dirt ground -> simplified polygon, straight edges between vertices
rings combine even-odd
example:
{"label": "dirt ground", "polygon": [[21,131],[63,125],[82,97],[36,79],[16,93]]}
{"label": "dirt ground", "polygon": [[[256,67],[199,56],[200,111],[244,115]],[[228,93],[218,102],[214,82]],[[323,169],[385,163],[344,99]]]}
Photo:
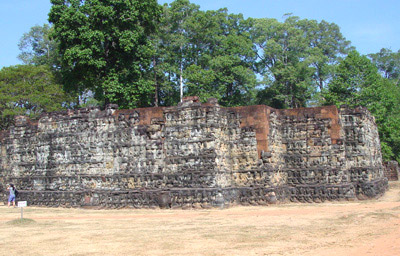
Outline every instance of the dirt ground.
{"label": "dirt ground", "polygon": [[317,204],[287,204],[259,207],[233,207],[228,209],[196,210],[136,210],[132,209],[110,210],[69,209],[24,207],[24,218],[34,220],[30,223],[15,223],[20,216],[20,209],[0,205],[0,255],[83,255],[232,255],[355,255],[368,255],[391,256],[400,255],[400,182],[391,182],[389,191],[381,199],[368,201],[332,202]]}

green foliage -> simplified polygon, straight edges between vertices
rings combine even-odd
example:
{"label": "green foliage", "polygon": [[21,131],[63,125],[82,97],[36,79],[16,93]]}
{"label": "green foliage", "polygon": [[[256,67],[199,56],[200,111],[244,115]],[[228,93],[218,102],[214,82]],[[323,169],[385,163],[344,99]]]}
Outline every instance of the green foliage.
{"label": "green foliage", "polygon": [[345,40],[341,34],[337,25],[323,21],[319,23],[314,20],[302,20],[297,17],[290,16],[283,23],[279,22],[275,19],[255,19],[255,24],[252,30],[252,37],[259,57],[256,66],[258,73],[264,77],[263,83],[266,89],[260,91],[258,95],[258,102],[279,108],[289,108],[305,107],[312,99],[319,101],[319,94],[332,75],[333,67],[339,59],[341,54],[345,54],[349,48],[349,42]]}
{"label": "green foliage", "polygon": [[370,90],[366,97],[368,97],[365,104],[374,116],[379,130],[381,143],[382,153],[385,160],[395,160],[400,161],[400,88],[392,81],[381,77],[380,83],[376,86],[376,90]]}
{"label": "green foliage", "polygon": [[40,66],[26,65],[19,65],[15,66],[5,67],[0,70],[0,109],[1,129],[8,127],[12,122],[15,115],[27,115],[31,117],[36,117],[41,113],[55,111],[63,109],[63,105],[68,104],[69,100],[68,96],[64,93],[60,85],[56,83],[53,75],[49,67],[45,65]]}
{"label": "green foliage", "polygon": [[187,20],[191,18],[194,13],[199,12],[199,6],[192,4],[187,0],[177,0],[168,5],[164,4],[158,31],[158,32],[153,41],[156,51],[153,61],[153,75],[155,72],[155,83],[158,87],[157,96],[158,94],[158,103],[165,106],[176,105],[180,99],[180,81],[183,80],[183,72],[189,64],[186,57],[188,55],[187,52],[190,47],[189,42],[188,44],[189,36],[186,27]]}
{"label": "green foliage", "polygon": [[352,51],[337,67],[333,78],[329,84],[328,91],[324,92],[325,104],[331,105],[334,104],[338,105],[345,104],[353,107],[356,106],[365,104],[367,100],[373,101],[373,98],[369,98],[368,96],[374,97],[374,91],[380,82],[381,78],[376,68],[366,56],[362,56],[356,51]]}
{"label": "green foliage", "polygon": [[[265,81],[271,81],[272,83],[266,87],[266,91],[264,95],[268,95],[272,98],[264,99],[260,99],[261,103],[266,103],[275,107],[290,107],[294,108],[304,106],[311,95],[309,88],[311,82],[310,75],[312,72],[309,67],[309,63],[305,62],[307,43],[303,35],[303,31],[295,26],[298,21],[297,17],[289,17],[283,24],[274,19],[260,19],[256,20],[253,32],[253,37],[258,48],[261,53],[259,62],[257,64],[257,68],[261,75],[265,76]],[[271,105],[275,102],[279,103],[276,105]]]}
{"label": "green foliage", "polygon": [[323,20],[320,22],[305,19],[298,21],[298,25],[301,30],[305,32],[306,39],[308,47],[307,50],[309,54],[308,59],[309,62],[314,71],[312,77],[313,81],[313,85],[317,87],[321,92],[325,88],[327,83],[332,77],[335,66],[341,58],[349,53],[349,51],[354,48],[350,46],[350,42],[346,40],[341,33],[338,25],[334,23],[329,23]]}
{"label": "green foliage", "polygon": [[24,226],[36,224],[36,221],[32,219],[28,218],[18,218],[20,219],[16,219],[6,222],[6,224],[14,226]]}
{"label": "green foliage", "polygon": [[217,98],[222,105],[227,106],[246,105],[251,103],[255,95],[256,77],[252,68],[255,57],[249,31],[252,24],[250,20],[246,20],[240,15],[228,14],[226,9],[221,9],[217,11],[198,12],[187,22],[187,27],[190,32],[190,37],[189,44],[191,47],[187,57],[190,64],[185,74],[188,95],[197,95],[203,100],[209,97]]}
{"label": "green foliage", "polygon": [[136,0],[108,0],[104,1],[92,0],[51,0],[52,6],[49,16],[49,21],[54,24],[53,36],[59,43],[59,51],[62,57],[61,73],[65,89],[81,95],[88,90],[93,91],[97,100],[118,104],[121,108],[130,108],[150,105],[154,89],[153,82],[148,77],[150,62],[153,51],[149,37],[155,30],[160,11],[159,6],[155,0],[142,1]]}
{"label": "green foliage", "polygon": [[347,57],[340,62],[336,69],[336,72],[326,91],[324,91],[325,104],[329,105],[333,104],[338,105],[346,104],[352,107],[363,106],[367,107],[376,120],[380,136],[383,157],[387,160],[392,159],[400,160],[400,88],[392,81],[381,76],[380,75],[377,68],[366,56],[361,56],[357,51],[351,51]]}
{"label": "green foliage", "polygon": [[18,46],[21,52],[18,57],[24,64],[29,65],[48,65],[51,67],[56,67],[59,63],[57,51],[56,50],[57,46],[57,42],[49,37],[52,29],[47,23],[42,26],[37,25],[31,28],[29,32],[24,34],[20,40]]}
{"label": "green foliage", "polygon": [[382,48],[379,53],[371,54],[369,54],[369,56],[372,60],[372,61],[377,67],[383,76],[384,77],[391,80],[395,83],[399,85],[400,83],[400,50],[396,52],[392,52],[390,49]]}
{"label": "green foliage", "polygon": [[254,89],[256,85],[256,77],[252,69],[253,61],[255,55],[249,33],[251,23],[240,15],[228,14],[226,9],[221,9],[217,11],[200,11],[198,6],[193,4],[186,0],[173,1],[170,6],[165,5],[157,45],[157,64],[159,68],[158,79],[160,83],[160,103],[164,104],[175,103],[179,100],[179,87],[181,79],[185,86],[185,95],[198,95],[203,102],[210,97],[218,98],[222,105],[229,106],[249,104],[254,97]]}
{"label": "green foliage", "polygon": [[379,53],[368,55],[376,66],[383,77],[385,78],[379,92],[380,97],[374,97],[374,101],[370,107],[377,120],[380,133],[383,157],[387,160],[395,160],[400,161],[400,83],[400,50],[396,52],[392,52],[391,50],[383,48]]}
{"label": "green foliage", "polygon": [[[349,50],[349,42],[345,40],[336,24],[311,20],[302,20],[297,17],[289,17],[282,23],[274,19],[244,19],[242,15],[229,14],[225,8],[215,11],[201,11],[200,7],[185,0],[177,0],[164,5],[160,22],[156,24],[158,10],[153,1],[147,4],[138,1],[112,0],[100,2],[95,0],[77,1],[68,1],[52,0],[53,6],[49,15],[50,21],[54,23],[54,36],[60,43],[59,48],[62,55],[62,65],[61,72],[65,89],[81,95],[88,91],[94,91],[96,100],[117,103],[122,107],[146,106],[154,102],[154,105],[175,105],[180,99],[180,85],[184,85],[184,95],[198,95],[203,101],[209,97],[216,97],[222,105],[229,106],[263,103],[275,107],[300,107],[321,100],[319,96],[326,83],[332,76],[332,68],[340,57]],[[256,102],[257,75],[264,78],[261,84],[265,89],[260,91]],[[158,34],[152,34],[156,25],[158,26]]]}
{"label": "green foliage", "polygon": [[103,104],[103,103],[99,101],[92,97],[87,97],[85,98],[84,98],[82,102],[82,103],[78,106],[82,108],[95,107],[100,107],[105,104]]}

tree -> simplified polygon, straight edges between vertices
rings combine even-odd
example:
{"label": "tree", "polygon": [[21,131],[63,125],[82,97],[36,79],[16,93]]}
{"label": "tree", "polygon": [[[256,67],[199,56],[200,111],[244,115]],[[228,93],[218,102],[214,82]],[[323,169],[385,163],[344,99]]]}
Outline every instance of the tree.
{"label": "tree", "polygon": [[338,25],[334,23],[330,23],[323,20],[320,22],[313,20],[302,19],[304,20],[299,20],[297,25],[301,30],[305,32],[308,48],[309,60],[314,71],[312,79],[314,85],[318,90],[319,92],[326,88],[327,82],[331,79],[334,72],[335,65],[337,65],[341,58],[347,55],[354,48],[350,46],[350,42],[346,40],[342,34]]}
{"label": "tree", "polygon": [[400,84],[400,50],[397,52],[392,52],[390,49],[382,48],[379,53],[371,54],[368,55],[372,61],[377,67],[380,72],[381,72],[382,76],[388,79],[393,80],[396,84]]}
{"label": "tree", "polygon": [[351,106],[349,107],[363,106],[368,108],[368,109],[376,119],[380,137],[383,156],[385,160],[395,159],[399,162],[400,144],[400,88],[390,80],[381,76],[376,67],[366,56],[362,56],[357,51],[351,51],[347,57],[340,62],[336,69],[336,72],[326,91],[324,91],[325,104],[328,105],[334,104],[338,106],[344,104]]}
{"label": "tree", "polygon": [[154,83],[149,76],[151,58],[154,54],[149,36],[155,32],[160,13],[160,8],[156,0],[141,1],[137,0],[51,0],[52,6],[49,15],[49,21],[54,24],[54,30],[53,37],[60,42],[58,49],[62,57],[61,62],[61,73],[66,91],[74,91],[82,94],[88,90],[95,92],[95,99],[109,103],[116,103],[123,108],[130,108],[150,105],[154,94]]}
{"label": "tree", "polygon": [[153,41],[156,51],[154,58],[155,77],[158,87],[157,95],[159,104],[168,106],[177,104],[180,100],[180,85],[184,83],[183,72],[189,64],[186,57],[190,46],[188,32],[186,28],[187,20],[194,15],[194,13],[199,12],[199,6],[191,3],[187,0],[175,0],[170,5],[166,4],[164,5],[157,35]]}
{"label": "tree", "polygon": [[20,40],[18,46],[21,52],[18,57],[24,64],[29,65],[48,65],[51,67],[56,67],[58,64],[57,54],[56,50],[57,46],[57,42],[49,37],[52,29],[47,23],[42,26],[37,25],[32,27],[28,33],[24,33]]}
{"label": "tree", "polygon": [[244,19],[242,15],[229,14],[225,8],[217,11],[200,11],[199,6],[192,4],[187,0],[177,0],[168,5],[164,5],[164,10],[161,21],[158,37],[155,42],[157,52],[155,58],[156,69],[155,78],[159,86],[160,104],[165,105],[177,104],[180,97],[180,84],[184,85],[184,95],[198,95],[203,102],[210,97],[219,98],[220,105],[229,106],[250,104],[254,96],[254,88],[256,84],[256,77],[252,68],[255,55],[249,32],[251,25],[250,21]]}
{"label": "tree", "polygon": [[345,59],[340,62],[335,71],[335,75],[328,85],[328,89],[324,92],[325,104],[331,105],[332,104],[340,105],[345,104],[354,107],[360,105],[366,105],[367,101],[374,101],[374,92],[379,85],[380,87],[381,78],[377,69],[366,56],[362,56],[356,51],[352,51]]}
{"label": "tree", "polygon": [[262,95],[267,95],[271,98],[259,98],[260,103],[264,103],[273,107],[284,108],[292,107],[290,108],[304,107],[311,96],[311,79],[313,71],[310,66],[311,62],[308,59],[308,46],[304,31],[297,27],[298,17],[288,17],[283,24],[274,19],[257,19],[252,33],[259,57],[259,60],[256,66],[259,73],[264,77],[264,81],[267,85],[265,91]]}
{"label": "tree", "polygon": [[252,36],[258,55],[258,60],[256,64],[257,72],[264,77],[263,83],[265,88],[258,93],[258,102],[279,108],[296,107],[305,107],[311,100],[319,101],[319,95],[322,90],[331,77],[333,72],[333,67],[341,57],[350,49],[349,44],[341,34],[339,28],[336,24],[323,21],[319,22],[314,20],[300,19],[298,17],[290,16],[282,23],[274,19],[255,19],[255,24],[252,30]]}
{"label": "tree", "polygon": [[203,100],[213,96],[218,99],[221,105],[228,106],[247,105],[252,103],[255,95],[256,77],[252,68],[254,64],[255,54],[249,31],[252,25],[251,20],[245,20],[242,15],[228,14],[226,9],[222,9],[215,11],[197,12],[188,21],[186,27],[189,38],[189,50],[186,55],[188,66],[184,73],[185,75],[188,95],[197,95]]}
{"label": "tree", "polygon": [[[386,160],[393,160],[400,161],[400,88],[390,80],[385,78],[380,78],[380,84],[374,91],[370,90],[369,96],[371,96],[366,105],[374,116],[377,124],[380,136],[381,146],[383,158]],[[371,98],[375,100],[371,102]]]}
{"label": "tree", "polygon": [[1,128],[4,129],[8,127],[12,122],[15,115],[27,115],[31,117],[37,117],[40,113],[45,112],[57,111],[62,109],[69,104],[70,98],[63,91],[61,85],[56,83],[53,74],[47,65],[36,66],[30,65],[19,65],[15,66],[5,67],[0,70],[0,110]]}

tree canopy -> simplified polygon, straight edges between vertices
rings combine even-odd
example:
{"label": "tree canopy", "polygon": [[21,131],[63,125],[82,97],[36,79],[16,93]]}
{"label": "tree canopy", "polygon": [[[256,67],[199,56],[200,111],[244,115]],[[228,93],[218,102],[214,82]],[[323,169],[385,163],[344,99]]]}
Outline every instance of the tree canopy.
{"label": "tree canopy", "polygon": [[392,159],[400,160],[400,87],[388,79],[380,75],[377,67],[365,56],[360,55],[357,51],[351,51],[349,55],[340,62],[335,71],[334,77],[330,82],[326,91],[324,91],[325,104],[329,105],[333,104],[338,105],[346,104],[352,107],[361,106],[367,107],[371,113],[375,116],[381,140],[383,157],[387,160]]}
{"label": "tree canopy", "polygon": [[61,75],[66,90],[81,93],[87,90],[94,92],[96,99],[118,104],[125,108],[130,108],[149,105],[154,90],[153,82],[146,77],[148,71],[153,50],[149,36],[155,32],[160,13],[160,8],[156,0],[141,1],[137,0],[109,0],[105,1],[89,0],[51,0],[52,5],[49,15],[49,21],[55,26],[52,35],[59,43],[58,49],[61,56]]}
{"label": "tree canopy", "polygon": [[186,0],[176,0],[169,5],[165,5],[156,41],[156,62],[159,72],[158,80],[160,84],[160,104],[171,104],[179,100],[180,86],[184,85],[184,95],[197,95],[203,101],[210,97],[218,98],[221,104],[228,106],[248,104],[254,98],[256,83],[256,75],[253,70],[253,62],[255,55],[252,42],[249,34],[251,23],[249,19],[244,19],[242,15],[229,14],[225,8],[215,11],[201,11],[197,5],[192,4]]}
{"label": "tree canopy", "polygon": [[360,55],[357,51],[352,51],[346,58],[342,60],[336,68],[334,76],[328,85],[328,90],[324,93],[325,103],[329,105],[335,104],[338,105],[345,104],[353,107],[361,105],[365,106],[368,100],[373,101],[374,91],[381,85],[382,79],[378,72],[378,70],[374,64],[365,56]]}
{"label": "tree canopy", "polygon": [[284,22],[280,22],[275,19],[255,19],[255,23],[252,29],[252,37],[257,50],[258,59],[255,65],[259,74],[264,78],[263,82],[265,89],[260,91],[258,96],[259,102],[268,105],[279,108],[289,108],[305,107],[313,100],[318,100],[320,93],[324,88],[328,80],[332,77],[333,67],[342,55],[346,54],[350,48],[349,43],[340,32],[339,27],[335,24],[324,21],[318,22],[314,20],[301,19],[294,16],[289,16]]}
{"label": "tree canopy", "polygon": [[23,34],[18,45],[21,52],[18,57],[24,64],[29,65],[48,65],[52,67],[56,66],[58,62],[57,55],[57,43],[54,39],[50,38],[50,34],[52,29],[49,24],[45,24],[42,26],[36,25],[31,28],[29,32]]}
{"label": "tree canopy", "polygon": [[38,66],[28,65],[19,65],[15,66],[6,67],[0,70],[0,108],[1,128],[3,129],[9,126],[12,122],[15,115],[27,115],[31,117],[37,117],[40,113],[61,110],[69,104],[70,98],[64,92],[61,85],[57,84],[49,67],[45,65]]}
{"label": "tree canopy", "polygon": [[386,48],[382,48],[379,53],[370,54],[368,55],[381,73],[383,77],[391,80],[395,83],[399,85],[400,83],[400,49],[396,52],[392,52],[391,50]]}

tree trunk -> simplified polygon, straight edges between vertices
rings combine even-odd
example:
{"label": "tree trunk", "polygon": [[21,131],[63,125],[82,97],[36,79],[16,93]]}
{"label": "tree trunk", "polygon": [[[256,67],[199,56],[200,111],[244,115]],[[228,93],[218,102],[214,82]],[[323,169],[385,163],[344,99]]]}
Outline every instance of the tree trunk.
{"label": "tree trunk", "polygon": [[155,91],[155,99],[154,106],[157,107],[158,107],[158,86],[156,72],[156,60],[154,55],[153,57],[153,67],[154,75]]}

